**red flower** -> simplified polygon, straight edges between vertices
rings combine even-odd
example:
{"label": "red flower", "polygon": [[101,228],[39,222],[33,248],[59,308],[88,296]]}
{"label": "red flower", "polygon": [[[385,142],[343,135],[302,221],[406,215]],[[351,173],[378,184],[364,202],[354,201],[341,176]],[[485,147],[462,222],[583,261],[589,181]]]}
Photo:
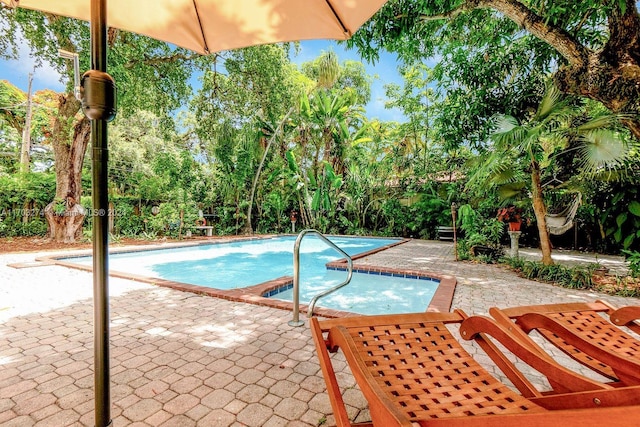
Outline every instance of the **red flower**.
{"label": "red flower", "polygon": [[504,207],[499,209],[497,215],[497,220],[505,222],[518,222],[522,221],[522,208],[511,206],[509,207]]}

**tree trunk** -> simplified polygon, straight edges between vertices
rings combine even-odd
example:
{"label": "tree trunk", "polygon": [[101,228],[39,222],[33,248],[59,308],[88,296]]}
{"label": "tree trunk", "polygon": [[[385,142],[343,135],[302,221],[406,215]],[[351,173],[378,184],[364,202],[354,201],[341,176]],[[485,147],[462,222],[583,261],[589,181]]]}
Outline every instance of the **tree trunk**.
{"label": "tree trunk", "polygon": [[[444,17],[452,17],[460,12],[477,7],[495,9],[556,50],[567,62],[554,75],[554,81],[562,92],[574,95],[583,96],[600,102],[613,112],[630,115],[621,121],[636,138],[640,140],[640,120],[637,116],[640,112],[640,16],[635,0],[620,0],[612,3],[606,27],[602,29],[602,33],[609,32],[609,39],[601,49],[595,50],[584,45],[575,37],[564,29],[554,26],[519,1],[513,0],[468,0],[450,12]],[[434,16],[429,19],[435,19],[443,17]]]}
{"label": "tree trunk", "polygon": [[551,245],[548,231],[546,223],[546,207],[542,195],[542,188],[540,174],[540,168],[538,162],[532,161],[532,168],[531,176],[532,182],[532,198],[534,211],[536,218],[537,226],[540,240],[540,244],[542,255],[542,263],[545,265],[550,265],[554,264],[551,254]]}
{"label": "tree trunk", "polygon": [[582,68],[566,66],[559,70],[554,76],[554,80],[559,89],[565,93],[587,97],[599,101],[612,112],[629,115],[621,121],[636,138],[640,140],[640,122],[636,116],[640,110],[640,65],[631,57],[627,63],[610,65],[606,63],[603,52],[591,57],[588,67]]}
{"label": "tree trunk", "polygon": [[254,178],[251,191],[249,203],[247,210],[247,216],[243,234],[253,234],[252,223],[252,212],[258,181],[268,154],[270,148],[279,133],[281,133],[284,125],[293,111],[295,107],[291,107],[284,117],[280,122],[274,132],[269,139],[264,150],[264,152]]}
{"label": "tree trunk", "polygon": [[[82,236],[82,225],[87,212],[80,202],[82,191],[82,183],[81,179],[82,167],[90,135],[90,122],[85,116],[74,124],[74,118],[80,107],[80,102],[71,94],[59,96],[58,115],[55,119],[52,135],[52,143],[54,151],[56,176],[56,192],[54,200],[45,207],[45,215],[47,219],[49,228],[48,237],[55,241],[67,243],[71,243]],[[73,126],[73,137],[69,143],[69,133]]]}

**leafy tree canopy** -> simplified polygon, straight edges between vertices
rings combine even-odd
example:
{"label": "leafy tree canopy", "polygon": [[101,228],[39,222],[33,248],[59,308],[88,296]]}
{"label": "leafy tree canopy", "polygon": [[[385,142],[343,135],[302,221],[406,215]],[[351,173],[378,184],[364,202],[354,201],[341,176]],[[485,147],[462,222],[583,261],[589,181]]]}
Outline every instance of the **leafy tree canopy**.
{"label": "leafy tree canopy", "polygon": [[444,123],[450,138],[460,138],[466,135],[484,136],[477,130],[483,126],[463,117],[487,117],[489,111],[504,111],[516,116],[534,108],[542,94],[541,79],[549,72],[553,73],[556,83],[563,92],[584,96],[601,102],[612,111],[633,114],[624,122],[636,137],[640,137],[640,123],[637,118],[640,108],[640,18],[635,0],[593,0],[577,2],[566,0],[417,0],[390,0],[347,44],[358,47],[364,58],[377,60],[379,47],[396,52],[408,63],[434,57],[440,62],[435,71],[435,77],[450,96],[451,119],[462,124],[457,134],[451,125]]}

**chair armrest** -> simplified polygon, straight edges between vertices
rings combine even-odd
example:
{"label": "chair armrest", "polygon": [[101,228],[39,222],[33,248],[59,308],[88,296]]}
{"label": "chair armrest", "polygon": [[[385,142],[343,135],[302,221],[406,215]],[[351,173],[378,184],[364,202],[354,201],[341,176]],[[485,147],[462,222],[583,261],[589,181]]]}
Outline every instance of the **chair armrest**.
{"label": "chair armrest", "polygon": [[310,321],[310,326],[318,357],[330,400],[331,405],[333,409],[337,426],[341,427],[351,425],[337,380],[335,374],[331,360],[328,352],[327,343],[324,338],[323,332],[317,318],[312,317]]}
{"label": "chair armrest", "polygon": [[[367,371],[362,360],[358,356],[357,350],[345,327],[340,325],[334,326],[332,321],[319,322],[316,317],[311,317],[310,322],[313,337],[325,382],[338,427],[353,427],[357,425],[350,422],[329,354],[329,351],[335,352],[340,348],[363,394],[369,403],[369,408],[373,423],[379,422],[382,426],[413,427],[414,425],[386,396],[378,387],[375,381]],[[324,338],[324,332],[328,332],[328,337]]]}
{"label": "chair armrest", "polygon": [[610,313],[610,319],[613,324],[620,326],[625,326],[637,333],[640,334],[640,324],[637,323],[636,320],[640,320],[640,306],[627,306],[615,310]]}

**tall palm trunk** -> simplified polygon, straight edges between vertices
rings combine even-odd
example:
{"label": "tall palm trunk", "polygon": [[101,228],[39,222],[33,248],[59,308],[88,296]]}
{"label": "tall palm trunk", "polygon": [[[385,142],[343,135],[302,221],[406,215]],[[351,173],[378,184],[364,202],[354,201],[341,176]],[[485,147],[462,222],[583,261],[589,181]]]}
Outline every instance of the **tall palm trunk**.
{"label": "tall palm trunk", "polygon": [[536,217],[542,255],[542,263],[545,265],[550,265],[554,264],[551,254],[552,251],[546,221],[546,208],[542,194],[542,190],[540,166],[537,161],[533,160],[531,163],[532,197],[534,213]]}

